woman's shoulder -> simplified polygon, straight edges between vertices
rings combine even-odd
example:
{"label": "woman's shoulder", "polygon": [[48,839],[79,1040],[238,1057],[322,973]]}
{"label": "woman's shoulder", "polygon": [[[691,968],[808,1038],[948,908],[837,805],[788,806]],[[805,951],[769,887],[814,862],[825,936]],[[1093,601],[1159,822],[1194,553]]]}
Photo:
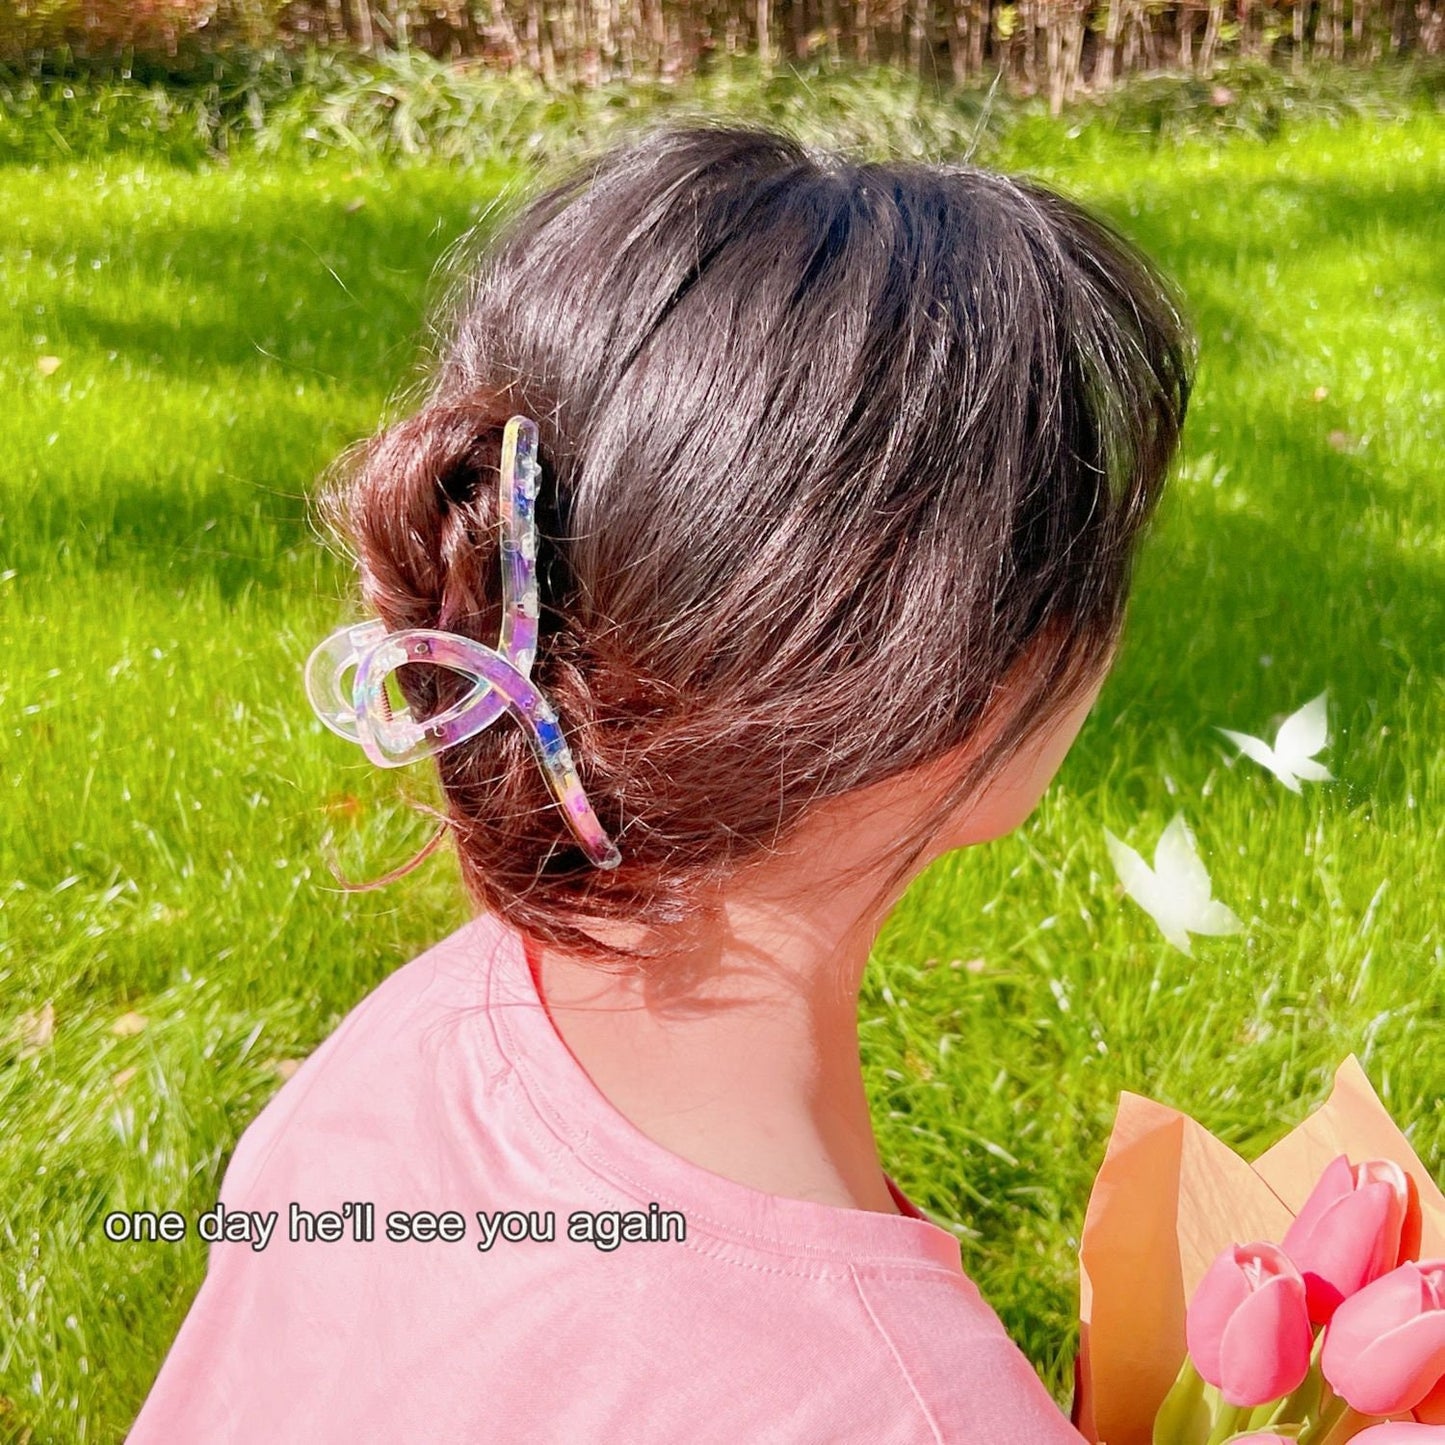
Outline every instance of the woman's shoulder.
{"label": "woman's shoulder", "polygon": [[[363,1245],[290,1245],[281,1239],[258,1255],[224,1246],[204,1310],[242,1330],[241,1306],[260,1310],[251,1328],[277,1357],[276,1371],[305,1368],[318,1380],[359,1349],[397,1409],[436,1416],[449,1410],[478,1438],[497,1419],[551,1418],[524,1359],[592,1357],[604,1300],[607,1340],[622,1375],[607,1385],[608,1409],[648,1414],[674,1391],[690,1413],[704,1400],[717,1428],[692,1439],[865,1441],[872,1445],[952,1441],[1013,1445],[1080,1445],[1077,1437],[972,1281],[936,1247],[868,1250],[852,1235],[760,1238],[774,1206],[757,1199],[729,1215],[713,1191],[687,1217],[686,1241],[631,1242],[609,1252],[569,1239],[567,1212],[630,1208],[632,1193],[589,1169],[610,1114],[595,1099],[582,1127],[587,1158],[563,1148],[540,1114],[530,1113],[523,1073],[542,1065],[495,1045],[526,982],[507,930],[484,914],[400,966],[354,1006],[244,1132],[220,1192],[229,1209],[337,1209],[342,1201],[375,1200],[378,1239]],[[380,1238],[388,1201],[400,1207],[559,1211],[554,1243],[407,1248]],[[456,1393],[440,1400],[432,1381],[414,1401],[386,1370],[402,1328],[454,1363]],[[390,1308],[370,1316],[365,1338],[327,1329],[279,1337],[280,1320],[314,1321],[324,1305],[339,1322],[384,1296]],[[561,1431],[549,1438],[617,1438],[611,1431]],[[589,1406],[559,1396],[558,1421]],[[606,1159],[608,1178],[629,1167],[626,1154]],[[505,1300],[506,1328],[486,1323]],[[361,1391],[356,1407],[375,1410],[374,1392]],[[920,1219],[900,1231],[911,1239],[924,1228]],[[681,1438],[659,1426],[648,1438]]]}
{"label": "woman's shoulder", "polygon": [[853,1272],[860,1302],[922,1408],[937,1428],[939,1440],[986,1440],[992,1445],[1080,1445],[1081,1439],[968,1274],[937,1269],[875,1273],[860,1268]]}
{"label": "woman's shoulder", "polygon": [[475,1023],[486,1008],[486,944],[496,930],[484,915],[463,925],[403,963],[360,999],[305,1059],[244,1130],[233,1151],[220,1192],[226,1201],[250,1192],[283,1144],[291,1154],[305,1155],[306,1140],[324,1134],[332,1155],[343,1142],[408,1138],[423,1115],[418,1096],[423,1089],[434,1086],[446,1052],[436,1046],[448,1033]]}

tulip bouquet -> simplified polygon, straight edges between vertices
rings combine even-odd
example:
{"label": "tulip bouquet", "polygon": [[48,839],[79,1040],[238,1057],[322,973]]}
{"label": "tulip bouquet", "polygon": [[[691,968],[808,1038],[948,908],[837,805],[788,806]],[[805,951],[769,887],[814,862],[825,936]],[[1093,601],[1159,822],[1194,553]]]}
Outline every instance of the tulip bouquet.
{"label": "tulip bouquet", "polygon": [[1081,1242],[1081,1340],[1073,1420],[1087,1438],[1102,1445],[1216,1445],[1245,1441],[1333,1445],[1356,1438],[1364,1445],[1445,1445],[1445,1199],[1393,1124],[1352,1056],[1341,1066],[1328,1102],[1253,1164],[1247,1164],[1189,1117],[1126,1093],[1091,1197]]}

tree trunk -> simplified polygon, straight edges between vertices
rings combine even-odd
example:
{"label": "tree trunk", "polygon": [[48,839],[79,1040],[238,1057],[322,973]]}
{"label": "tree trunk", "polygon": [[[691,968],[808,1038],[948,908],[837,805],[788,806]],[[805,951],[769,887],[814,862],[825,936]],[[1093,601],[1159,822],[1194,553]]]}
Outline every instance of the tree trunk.
{"label": "tree trunk", "polygon": [[909,64],[910,74],[922,75],[922,60],[925,44],[928,39],[931,0],[912,0],[910,7],[909,53]]}
{"label": "tree trunk", "polygon": [[1159,68],[1159,61],[1157,37],[1151,18],[1144,10],[1141,5],[1135,4],[1134,9],[1135,20],[1138,27],[1145,59],[1145,65],[1148,70],[1156,72]]}
{"label": "tree trunk", "polygon": [[1049,96],[1050,115],[1056,116],[1061,112],[1064,86],[1059,16],[1046,9],[1043,19],[1045,30],[1046,74]]}
{"label": "tree trunk", "polygon": [[557,80],[557,69],[553,38],[552,12],[544,10],[541,31],[541,72],[544,83],[548,89],[555,89]]}
{"label": "tree trunk", "polygon": [[1085,22],[1088,0],[1073,0],[1069,8],[1068,21],[1064,39],[1064,61],[1065,81],[1064,100],[1067,104],[1075,99],[1080,85]]}
{"label": "tree trunk", "polygon": [[577,18],[573,0],[563,0],[556,28],[562,44],[562,74],[567,87],[575,87],[578,79],[577,58],[581,46],[576,24]]}
{"label": "tree trunk", "polygon": [[1206,76],[1210,73],[1218,40],[1222,16],[1222,0],[1210,0],[1205,29],[1201,45],[1200,64],[1200,72]]}
{"label": "tree trunk", "polygon": [[1139,48],[1139,26],[1134,7],[1130,0],[1124,0],[1124,13],[1121,21],[1124,37],[1122,59],[1122,70],[1124,74],[1132,74],[1136,67]]}
{"label": "tree trunk", "polygon": [[970,64],[971,49],[970,10],[961,0],[956,0],[948,33],[948,45],[953,79],[956,86],[965,86],[972,75]]}
{"label": "tree trunk", "polygon": [[1094,88],[1098,91],[1106,91],[1113,86],[1120,22],[1121,0],[1108,0],[1105,27],[1101,40],[1094,69]]}
{"label": "tree trunk", "polygon": [[837,0],[823,0],[822,11],[827,44],[828,66],[835,71],[841,62],[840,41],[840,29],[837,8]]}
{"label": "tree trunk", "polygon": [[1022,79],[1030,91],[1037,90],[1037,43],[1039,28],[1038,10],[1043,0],[1018,0],[1018,38],[1020,46]]}
{"label": "tree trunk", "polygon": [[1365,24],[1368,0],[1351,0],[1351,46],[1353,55],[1358,59],[1365,47]]}
{"label": "tree trunk", "polygon": [[991,21],[989,0],[968,0],[968,10],[970,17],[970,46],[969,63],[970,73],[975,76],[981,76],[983,69],[984,53]]}
{"label": "tree trunk", "polygon": [[594,0],[592,26],[597,58],[597,85],[606,85],[612,80],[615,51],[612,24],[612,10],[610,0]]}
{"label": "tree trunk", "polygon": [[351,12],[355,30],[355,39],[358,46],[363,52],[372,53],[375,49],[375,34],[368,0],[350,0]]}

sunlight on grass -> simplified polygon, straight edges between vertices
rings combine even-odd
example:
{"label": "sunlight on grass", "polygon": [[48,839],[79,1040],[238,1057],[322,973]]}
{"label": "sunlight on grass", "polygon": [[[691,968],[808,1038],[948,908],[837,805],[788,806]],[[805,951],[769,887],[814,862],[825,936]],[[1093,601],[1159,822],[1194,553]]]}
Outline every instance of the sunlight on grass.
{"label": "sunlight on grass", "polygon": [[[311,717],[300,668],[312,645],[349,615],[346,576],[307,529],[305,498],[326,461],[373,426],[412,365],[433,266],[514,171],[281,160],[186,172],[135,159],[0,172],[2,381],[0,613],[11,649],[0,683],[7,736],[0,908],[0,1109],[10,1141],[0,1160],[7,1284],[0,1294],[0,1428],[66,1442],[119,1440],[201,1280],[204,1247],[108,1245],[98,1223],[111,1208],[208,1208],[232,1144],[284,1076],[380,978],[465,917],[454,865],[445,855],[389,890],[340,894],[319,851],[328,832],[350,876],[375,876],[429,836],[399,798],[432,796],[427,776],[375,771]],[[1010,131],[996,162],[1039,174],[1099,206],[1180,280],[1202,334],[1201,371],[1179,475],[1141,564],[1121,659],[1053,790],[1016,835],[939,861],[912,889],[881,937],[864,1002],[865,1061],[885,1160],[906,1191],[962,1234],[965,1266],[1062,1401],[1071,1382],[1077,1229],[1121,1087],[1184,1107],[1242,1152],[1262,1148],[1321,1099],[1339,1058],[1354,1050],[1428,1167],[1441,1170],[1442,945],[1432,883],[1442,847],[1442,293],[1432,221],[1445,172],[1440,119],[1394,123],[1299,126],[1278,142],[1150,148],[1119,135],[1032,124]],[[1116,884],[1103,827],[1145,854],[1180,809],[1241,935],[1196,939],[1193,960],[1173,950]],[[1333,782],[1292,794],[1214,731],[1218,725],[1270,738],[1281,717],[1328,687]]]}

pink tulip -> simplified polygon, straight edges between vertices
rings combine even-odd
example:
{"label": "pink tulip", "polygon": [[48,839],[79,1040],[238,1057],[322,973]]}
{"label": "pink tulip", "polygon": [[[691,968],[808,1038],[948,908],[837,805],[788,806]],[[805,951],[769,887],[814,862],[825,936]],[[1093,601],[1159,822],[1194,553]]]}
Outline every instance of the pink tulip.
{"label": "pink tulip", "polygon": [[[1370,1427],[1352,1438],[1353,1445],[1432,1445],[1445,1445],[1445,1429],[1427,1424],[1401,1422],[1382,1424]],[[1254,1437],[1242,1437],[1249,1440]]]}
{"label": "pink tulip", "polygon": [[1406,1262],[1342,1302],[1326,1332],[1321,1361],[1322,1372],[1336,1393],[1362,1414],[1384,1416],[1411,1411],[1435,1391],[1445,1373],[1445,1260]]}
{"label": "pink tulip", "polygon": [[1391,1160],[1370,1160],[1353,1168],[1344,1154],[1339,1156],[1327,1167],[1281,1243],[1304,1277],[1311,1320],[1323,1324],[1329,1321],[1341,1302],[1418,1252],[1418,1197],[1405,1170]]}
{"label": "pink tulip", "polygon": [[1440,1380],[1421,1402],[1414,1407],[1414,1414],[1417,1421],[1438,1425],[1445,1425],[1445,1375]]}
{"label": "pink tulip", "polygon": [[1313,1341],[1304,1281],[1289,1257],[1274,1243],[1258,1242],[1224,1250],[1201,1279],[1186,1312],[1186,1343],[1200,1377],[1220,1390],[1224,1401],[1235,1406],[1253,1406],[1277,1400],[1299,1387],[1308,1372]]}

